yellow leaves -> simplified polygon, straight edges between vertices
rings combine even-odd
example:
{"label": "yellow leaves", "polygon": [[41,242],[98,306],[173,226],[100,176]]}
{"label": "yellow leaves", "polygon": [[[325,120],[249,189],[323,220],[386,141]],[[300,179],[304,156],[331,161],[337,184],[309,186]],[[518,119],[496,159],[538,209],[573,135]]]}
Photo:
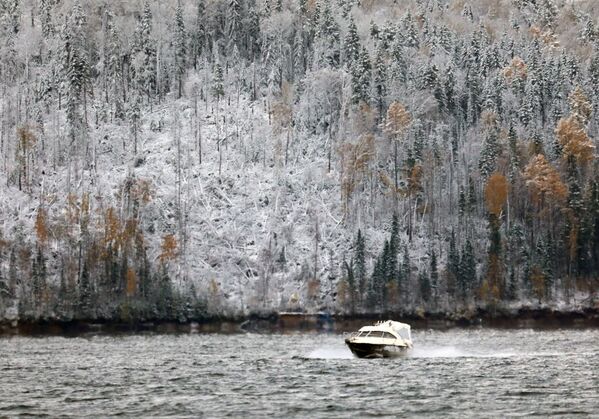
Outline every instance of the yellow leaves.
{"label": "yellow leaves", "polygon": [[35,229],[38,242],[42,247],[47,241],[48,237],[48,231],[46,223],[46,219],[47,217],[44,209],[40,207],[37,212],[35,223]]}
{"label": "yellow leaves", "polygon": [[560,202],[564,201],[568,194],[567,188],[561,179],[557,171],[546,159],[544,155],[540,154],[533,157],[525,169],[524,174],[526,180],[526,184],[531,187],[534,195],[539,200],[545,197],[551,198]]}
{"label": "yellow leaves", "polygon": [[583,124],[587,122],[593,110],[593,106],[580,86],[577,86],[572,92],[569,97],[569,103],[572,109],[572,112],[577,119]]}
{"label": "yellow leaves", "polygon": [[215,279],[213,278],[212,278],[209,283],[208,289],[211,297],[214,298],[218,296],[220,289],[219,285]]}
{"label": "yellow leaves", "polygon": [[151,181],[147,179],[137,179],[135,183],[132,188],[131,193],[133,198],[139,200],[144,204],[146,204],[150,202],[153,196],[153,192],[152,188]]}
{"label": "yellow leaves", "polygon": [[341,308],[343,308],[347,305],[351,298],[350,293],[349,286],[347,280],[343,279],[341,279],[337,284],[337,302]]}
{"label": "yellow leaves", "polygon": [[503,69],[503,74],[506,79],[510,82],[515,79],[522,79],[520,80],[526,79],[527,75],[527,66],[524,62],[519,56],[514,57],[509,65]]}
{"label": "yellow leaves", "polygon": [[24,153],[32,148],[35,144],[37,140],[33,132],[29,126],[25,125],[17,128],[17,132],[18,142],[19,147]]}
{"label": "yellow leaves", "polygon": [[272,106],[271,111],[273,119],[274,124],[274,128],[273,130],[275,134],[279,134],[290,127],[292,122],[293,116],[293,112],[291,106],[281,100],[276,102]]}
{"label": "yellow leaves", "polygon": [[177,251],[177,242],[175,236],[172,234],[168,234],[163,237],[161,248],[161,253],[159,257],[160,262],[164,264],[166,262],[173,260],[177,257],[178,252]]}
{"label": "yellow leaves", "polygon": [[309,300],[315,301],[319,297],[320,291],[320,282],[317,278],[313,278],[308,281],[307,287],[308,286],[307,292]]}
{"label": "yellow leaves", "polygon": [[374,144],[374,135],[364,135],[354,144],[350,143],[346,143],[341,147],[340,152],[342,156],[343,163],[342,190],[344,196],[347,200],[351,196],[358,182],[359,178],[367,172],[368,164],[372,159],[375,153]]}
{"label": "yellow leaves", "polygon": [[126,293],[128,297],[132,297],[135,293],[137,288],[137,277],[133,268],[128,268],[126,274]]}
{"label": "yellow leaves", "polygon": [[531,270],[530,277],[532,288],[539,301],[542,299],[545,293],[545,275],[540,267],[536,265],[534,265]]}
{"label": "yellow leaves", "polygon": [[114,208],[109,207],[105,214],[105,223],[104,221],[105,234],[104,239],[106,244],[112,244],[116,243],[120,241],[120,231],[121,227],[119,218],[117,216]]}
{"label": "yellow leaves", "polygon": [[591,140],[586,133],[578,118],[574,115],[572,115],[567,118],[560,119],[556,131],[559,143],[562,145],[564,154],[566,156],[573,156],[579,164],[587,163],[593,159],[595,155],[595,147]]}
{"label": "yellow leaves", "polygon": [[556,35],[549,29],[543,31],[540,27],[534,25],[530,28],[530,32],[533,37],[541,40],[546,46],[553,48],[557,48],[560,44],[558,40]]}
{"label": "yellow leaves", "polygon": [[394,101],[388,108],[386,120],[384,128],[387,133],[396,137],[400,136],[403,134],[410,124],[412,119],[410,114],[402,104],[396,101]]}
{"label": "yellow leaves", "polygon": [[486,110],[481,113],[481,120],[484,127],[488,130],[496,127],[498,123],[498,116],[494,111],[488,110]]}
{"label": "yellow leaves", "polygon": [[506,177],[496,172],[491,175],[485,187],[485,201],[489,212],[495,216],[499,217],[503,206],[507,200],[508,188]]}
{"label": "yellow leaves", "polygon": [[409,178],[408,179],[408,194],[413,195],[418,192],[421,188],[421,184],[423,173],[423,167],[417,164],[411,169]]}

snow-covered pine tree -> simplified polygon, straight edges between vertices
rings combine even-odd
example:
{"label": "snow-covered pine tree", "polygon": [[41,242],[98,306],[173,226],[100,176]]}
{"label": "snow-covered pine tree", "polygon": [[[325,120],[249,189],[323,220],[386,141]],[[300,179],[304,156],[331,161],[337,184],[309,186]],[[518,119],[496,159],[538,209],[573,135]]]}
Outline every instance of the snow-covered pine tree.
{"label": "snow-covered pine tree", "polygon": [[361,299],[365,296],[366,288],[367,277],[366,268],[366,258],[365,239],[360,229],[359,229],[354,245],[354,255],[355,277],[360,298]]}
{"label": "snow-covered pine tree", "polygon": [[136,28],[132,53],[132,64],[134,75],[135,84],[139,93],[146,97],[149,103],[154,94],[156,89],[157,66],[155,41],[151,38],[152,28],[152,12],[148,1],[145,1],[143,11],[140,19]]}
{"label": "snow-covered pine tree", "polygon": [[242,33],[242,7],[241,0],[228,0],[226,15],[226,29],[228,50],[231,51],[235,44],[239,48],[241,43]]}
{"label": "snow-covered pine tree", "polygon": [[91,76],[85,43],[86,16],[78,0],[72,8],[70,16],[65,19],[65,23],[62,29],[62,38],[63,46],[61,63],[62,67],[62,76],[64,81],[66,100],[66,112],[70,142],[75,151],[84,147],[86,119],[86,100]]}
{"label": "snow-covered pine tree", "polygon": [[38,10],[42,33],[43,37],[47,40],[54,35],[55,31],[52,16],[52,12],[54,4],[54,0],[40,0]]}
{"label": "snow-covered pine tree", "polygon": [[351,72],[352,98],[352,103],[357,104],[363,102],[369,104],[371,97],[372,71],[372,67],[369,54],[365,47],[362,47],[358,60],[354,62]]}
{"label": "snow-covered pine tree", "polygon": [[225,91],[224,90],[224,76],[222,67],[219,61],[217,60],[214,65],[213,69],[212,82],[212,93],[218,103],[220,99],[224,96]]}
{"label": "snow-covered pine tree", "polygon": [[205,0],[196,0],[196,13],[193,28],[190,32],[190,48],[191,58],[194,69],[197,69],[199,61],[206,47],[206,25],[205,21],[206,19]]}
{"label": "snow-covered pine tree", "polygon": [[187,36],[184,23],[181,1],[179,1],[175,11],[175,19],[173,27],[172,40],[174,62],[173,63],[174,70],[177,82],[177,97],[181,99],[182,93],[183,78],[186,71],[187,45]]}
{"label": "snow-covered pine tree", "polygon": [[374,73],[373,77],[374,91],[374,96],[378,112],[379,119],[383,118],[384,111],[386,107],[387,87],[387,64],[386,53],[383,49],[381,43],[379,43],[376,54],[374,65]]}
{"label": "snow-covered pine tree", "polygon": [[122,44],[115,24],[111,13],[107,12],[106,17],[107,21],[106,28],[104,51],[104,69],[105,87],[104,85],[106,103],[110,105],[111,109],[111,119],[122,119],[124,116],[124,95],[122,91],[123,84],[122,63]]}
{"label": "snow-covered pine tree", "polygon": [[343,50],[343,63],[350,69],[359,56],[360,52],[360,41],[359,36],[357,31],[357,27],[355,22],[353,16],[350,16],[350,22],[349,20],[348,30],[344,39]]}

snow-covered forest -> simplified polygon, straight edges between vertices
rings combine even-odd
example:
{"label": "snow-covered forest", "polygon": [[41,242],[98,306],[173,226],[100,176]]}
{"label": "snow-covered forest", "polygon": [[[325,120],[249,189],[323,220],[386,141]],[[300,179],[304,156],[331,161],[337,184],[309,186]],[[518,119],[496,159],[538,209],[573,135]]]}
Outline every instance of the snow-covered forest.
{"label": "snow-covered forest", "polygon": [[596,149],[599,121],[599,8],[595,1],[539,0],[0,0],[0,319],[119,320],[184,319],[288,311],[355,313],[463,313],[479,308],[551,307],[566,310],[595,306],[599,278],[599,176]]}

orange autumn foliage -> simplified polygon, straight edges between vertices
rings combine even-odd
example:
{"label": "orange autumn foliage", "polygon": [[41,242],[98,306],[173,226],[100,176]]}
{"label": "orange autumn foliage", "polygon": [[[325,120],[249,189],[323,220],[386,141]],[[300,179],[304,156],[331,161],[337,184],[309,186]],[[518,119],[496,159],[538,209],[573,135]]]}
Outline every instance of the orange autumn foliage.
{"label": "orange autumn foliage", "polygon": [[516,79],[525,79],[527,76],[527,66],[524,62],[520,57],[516,56],[512,60],[509,66],[505,67],[503,70],[503,74],[505,78],[509,81]]}
{"label": "orange autumn foliage", "polygon": [[568,194],[568,190],[566,186],[562,181],[556,169],[548,162],[543,154],[539,154],[533,157],[525,169],[524,174],[527,185],[532,188],[532,192],[537,199],[547,198],[562,202],[565,200]]}
{"label": "orange autumn foliage", "polygon": [[595,155],[595,147],[593,143],[586,133],[578,118],[574,115],[572,115],[567,118],[560,119],[556,131],[559,142],[563,148],[564,156],[573,156],[579,164],[583,164],[592,160]]}
{"label": "orange autumn foliage", "polygon": [[161,248],[161,253],[158,259],[163,263],[173,260],[177,257],[177,242],[175,236],[172,234],[168,234],[163,237]]}
{"label": "orange autumn foliage", "polygon": [[126,293],[128,297],[130,297],[134,295],[136,291],[137,287],[137,277],[135,273],[134,269],[130,268],[129,267],[126,273]]}
{"label": "orange autumn foliage", "polygon": [[569,103],[572,109],[573,114],[583,123],[586,123],[591,115],[593,110],[593,106],[580,86],[577,86],[572,92],[569,97]]}
{"label": "orange autumn foliage", "polygon": [[508,188],[508,183],[506,179],[502,174],[495,172],[490,177],[485,188],[485,201],[489,212],[495,216],[499,217],[503,206],[507,200]]}
{"label": "orange autumn foliage", "polygon": [[387,133],[396,137],[401,136],[405,131],[411,122],[411,115],[401,103],[394,101],[388,108],[386,120],[384,128]]}
{"label": "orange autumn foliage", "polygon": [[40,245],[44,245],[47,241],[48,237],[48,231],[46,223],[46,214],[44,210],[40,207],[37,212],[35,223],[35,229],[37,238]]}

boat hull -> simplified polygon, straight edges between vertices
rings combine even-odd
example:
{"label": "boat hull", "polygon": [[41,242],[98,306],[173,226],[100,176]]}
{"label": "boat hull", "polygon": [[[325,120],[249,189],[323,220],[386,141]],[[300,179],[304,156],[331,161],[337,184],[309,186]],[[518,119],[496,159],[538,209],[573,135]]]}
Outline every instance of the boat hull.
{"label": "boat hull", "polygon": [[359,358],[385,358],[401,356],[406,354],[409,348],[406,346],[400,346],[365,343],[358,343],[347,340],[345,342],[354,355]]}

